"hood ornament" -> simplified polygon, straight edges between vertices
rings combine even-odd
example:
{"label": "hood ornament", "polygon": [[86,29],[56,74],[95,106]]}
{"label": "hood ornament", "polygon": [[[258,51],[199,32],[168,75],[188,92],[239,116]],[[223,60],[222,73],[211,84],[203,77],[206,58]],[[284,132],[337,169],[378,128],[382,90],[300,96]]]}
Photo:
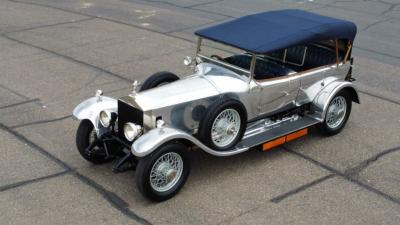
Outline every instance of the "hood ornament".
{"label": "hood ornament", "polygon": [[133,89],[132,88],[132,93],[130,95],[133,97],[137,95],[137,89],[140,83],[136,80],[135,80],[132,85]]}
{"label": "hood ornament", "polygon": [[100,102],[102,100],[101,97],[103,95],[103,91],[99,89],[99,91],[98,89],[95,93],[95,95],[97,102]]}

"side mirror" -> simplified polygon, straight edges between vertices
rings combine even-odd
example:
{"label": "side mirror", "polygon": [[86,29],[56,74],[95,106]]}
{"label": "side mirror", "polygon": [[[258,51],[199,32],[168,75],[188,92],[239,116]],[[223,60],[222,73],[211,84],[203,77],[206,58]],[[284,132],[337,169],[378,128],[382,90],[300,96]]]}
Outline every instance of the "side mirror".
{"label": "side mirror", "polygon": [[183,62],[185,66],[190,66],[191,65],[193,61],[191,57],[190,56],[186,56],[183,61]]}

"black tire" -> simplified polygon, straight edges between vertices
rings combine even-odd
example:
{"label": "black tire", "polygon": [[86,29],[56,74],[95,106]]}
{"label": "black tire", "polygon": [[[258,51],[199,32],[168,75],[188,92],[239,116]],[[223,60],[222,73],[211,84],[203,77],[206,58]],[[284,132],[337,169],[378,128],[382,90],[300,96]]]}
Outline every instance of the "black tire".
{"label": "black tire", "polygon": [[148,78],[146,80],[141,87],[140,90],[141,91],[147,90],[161,85],[164,84],[173,82],[180,79],[179,78],[177,75],[176,75],[170,72],[162,71],[163,72],[159,72],[152,75]]}
{"label": "black tire", "polygon": [[352,106],[352,100],[350,94],[346,90],[342,90],[333,97],[329,104],[330,105],[331,103],[336,97],[341,96],[346,100],[346,113],[343,120],[342,121],[337,127],[333,128],[329,127],[327,123],[326,118],[325,119],[323,122],[317,125],[318,130],[324,135],[327,136],[331,136],[340,133],[345,126],[350,115]]}
{"label": "black tire", "polygon": [[95,164],[102,164],[110,161],[114,159],[112,158],[107,158],[105,153],[104,151],[104,155],[100,155],[96,154],[88,155],[86,151],[85,151],[87,147],[91,144],[90,141],[90,134],[91,136],[94,128],[92,123],[88,120],[82,120],[78,128],[76,135],[76,144],[79,152],[82,157],[88,161]]}
{"label": "black tire", "polygon": [[[244,132],[246,128],[247,120],[247,112],[245,108],[242,103],[236,100],[232,99],[223,98],[210,105],[207,109],[203,119],[200,123],[199,126],[198,136],[199,140],[209,147],[213,149],[222,151],[231,149],[233,147],[242,139]],[[227,109],[234,109],[239,113],[240,117],[240,127],[236,137],[231,141],[231,143],[223,147],[216,146],[212,140],[211,133],[212,126],[214,121],[221,112]]]}
{"label": "black tire", "polygon": [[[189,174],[190,170],[190,160],[187,154],[187,150],[186,146],[181,143],[168,143],[163,145],[157,149],[151,154],[139,160],[136,170],[136,183],[139,190],[144,196],[151,200],[158,202],[164,201],[170,199],[178,193],[185,183]],[[182,173],[179,179],[171,188],[165,191],[161,192],[154,189],[150,183],[150,176],[151,170],[158,159],[169,153],[175,153],[179,155],[182,159],[183,165]]]}

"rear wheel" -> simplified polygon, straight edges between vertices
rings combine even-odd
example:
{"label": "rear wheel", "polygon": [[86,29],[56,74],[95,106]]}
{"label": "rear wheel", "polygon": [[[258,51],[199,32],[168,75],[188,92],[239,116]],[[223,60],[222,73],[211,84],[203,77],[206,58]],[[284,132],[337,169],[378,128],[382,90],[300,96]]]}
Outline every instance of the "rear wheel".
{"label": "rear wheel", "polygon": [[[84,159],[95,164],[100,164],[108,162],[112,160],[112,157],[108,157],[104,148],[98,140],[96,132],[91,121],[87,120],[83,120],[80,124],[77,131],[76,136],[76,144],[79,152]],[[90,150],[88,150],[88,147],[93,144],[95,146]],[[94,144],[97,142],[99,144]]]}
{"label": "rear wheel", "polygon": [[180,143],[167,143],[156,150],[150,155],[139,160],[136,171],[136,183],[139,190],[146,197],[154,201],[164,201],[176,195],[183,186],[187,179],[190,169],[190,161],[187,155],[187,150],[186,146]]}
{"label": "rear wheel", "polygon": [[162,71],[164,72],[159,72],[152,75],[148,78],[146,80],[141,87],[140,90],[141,91],[147,90],[152,88],[160,86],[179,80],[179,77],[176,75],[170,72]]}
{"label": "rear wheel", "polygon": [[328,106],[326,114],[325,119],[318,127],[321,132],[326,135],[334,135],[340,132],[344,127],[348,119],[351,112],[352,105],[352,101],[350,96],[347,91],[341,91],[333,97]]}

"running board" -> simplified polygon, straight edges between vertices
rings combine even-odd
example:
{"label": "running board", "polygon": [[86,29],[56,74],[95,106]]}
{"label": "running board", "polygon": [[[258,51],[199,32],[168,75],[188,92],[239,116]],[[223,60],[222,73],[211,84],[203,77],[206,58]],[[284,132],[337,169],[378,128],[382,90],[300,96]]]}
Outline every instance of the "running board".
{"label": "running board", "polygon": [[259,121],[249,124],[244,136],[240,142],[236,145],[236,149],[250,148],[276,139],[290,134],[321,122],[307,115],[302,117],[297,115],[293,115],[293,116],[285,118],[279,121],[272,121],[267,119]]}
{"label": "running board", "polygon": [[[263,144],[263,148],[266,149],[266,146],[272,146],[266,142],[268,142],[284,136],[284,142],[293,140],[307,132],[301,130],[321,122],[320,120],[312,117],[314,115],[307,115],[303,116],[293,115],[289,117],[286,117],[280,120],[272,120],[268,118],[256,121],[248,124],[243,139],[233,148],[228,150],[222,151],[215,150],[210,148],[192,135],[178,129],[167,127],[156,128],[151,130],[133,143],[131,148],[132,154],[138,157],[144,157],[154,151],[162,144],[172,140],[183,139],[190,141],[196,146],[208,153],[215,156],[230,156],[244,152],[255,146]],[[283,138],[279,141],[283,142]]]}

